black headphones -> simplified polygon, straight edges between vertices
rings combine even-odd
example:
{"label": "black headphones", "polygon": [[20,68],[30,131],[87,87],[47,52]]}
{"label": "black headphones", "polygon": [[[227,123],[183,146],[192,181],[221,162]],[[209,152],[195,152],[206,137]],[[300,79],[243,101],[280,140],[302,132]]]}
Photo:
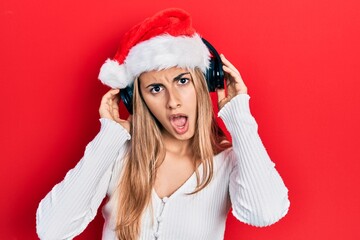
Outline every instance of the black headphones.
{"label": "black headphones", "polygon": [[[220,57],[218,53],[214,47],[206,40],[203,37],[202,40],[209,50],[211,54],[210,63],[209,67],[205,73],[204,75],[207,83],[207,85],[209,92],[215,92],[216,89],[223,89],[224,87],[224,73],[222,67],[222,62]],[[133,85],[129,86],[125,88],[120,90],[120,97],[128,111],[131,115],[133,112],[132,100],[133,96]]]}

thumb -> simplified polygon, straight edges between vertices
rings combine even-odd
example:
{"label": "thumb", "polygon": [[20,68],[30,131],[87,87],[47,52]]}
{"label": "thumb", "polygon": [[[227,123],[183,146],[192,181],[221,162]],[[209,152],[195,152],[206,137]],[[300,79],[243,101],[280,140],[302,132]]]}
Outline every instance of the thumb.
{"label": "thumb", "polygon": [[218,99],[218,103],[222,101],[226,96],[225,89],[216,89],[216,91]]}
{"label": "thumb", "polygon": [[218,105],[219,109],[224,105],[224,101],[226,101],[226,94],[225,89],[216,89],[218,100]]}

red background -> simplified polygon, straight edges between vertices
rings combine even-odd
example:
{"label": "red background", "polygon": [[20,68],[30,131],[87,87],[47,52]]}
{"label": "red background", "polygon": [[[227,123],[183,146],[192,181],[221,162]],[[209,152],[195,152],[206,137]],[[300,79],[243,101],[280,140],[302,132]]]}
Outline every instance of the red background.
{"label": "red background", "polygon": [[[266,147],[290,191],[291,208],[287,216],[278,223],[268,228],[254,228],[238,222],[231,216],[228,221],[225,239],[264,240],[360,239],[360,234],[357,227],[360,210],[359,176],[360,170],[359,124],[360,54],[360,3],[355,0],[314,0],[190,1],[179,0],[129,1],[102,0],[58,1],[51,0],[25,1],[2,0],[0,4],[0,80],[1,114],[0,135],[1,157],[0,182],[1,239],[37,239],[35,231],[35,212],[39,202],[55,183],[61,181],[67,171],[74,166],[81,157],[85,146],[95,135],[99,128],[97,111],[100,99],[107,89],[97,79],[98,70],[105,59],[115,53],[120,36],[137,22],[161,9],[174,6],[183,8],[192,14],[194,25],[212,44],[238,67],[249,89],[252,111],[260,126],[259,131]],[[100,239],[103,218],[99,215],[78,239]]]}

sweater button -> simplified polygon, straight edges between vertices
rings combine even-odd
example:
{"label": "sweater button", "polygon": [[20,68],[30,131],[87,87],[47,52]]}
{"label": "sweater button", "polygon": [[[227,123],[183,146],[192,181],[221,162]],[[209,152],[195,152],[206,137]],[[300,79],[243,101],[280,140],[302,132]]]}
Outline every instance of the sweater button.
{"label": "sweater button", "polygon": [[164,204],[165,203],[168,201],[168,197],[164,197],[162,200]]}
{"label": "sweater button", "polygon": [[154,235],[155,238],[159,238],[160,234],[157,232],[155,232]]}
{"label": "sweater button", "polygon": [[160,223],[163,219],[160,215],[158,218],[157,216],[157,221]]}

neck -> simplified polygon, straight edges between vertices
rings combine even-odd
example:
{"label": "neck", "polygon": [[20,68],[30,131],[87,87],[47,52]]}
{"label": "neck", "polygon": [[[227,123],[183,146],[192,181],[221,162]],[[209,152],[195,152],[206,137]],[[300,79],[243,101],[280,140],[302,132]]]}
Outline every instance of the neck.
{"label": "neck", "polygon": [[166,151],[166,152],[175,154],[178,156],[192,155],[191,140],[192,139],[186,140],[180,140],[166,134],[163,134],[163,141]]}

